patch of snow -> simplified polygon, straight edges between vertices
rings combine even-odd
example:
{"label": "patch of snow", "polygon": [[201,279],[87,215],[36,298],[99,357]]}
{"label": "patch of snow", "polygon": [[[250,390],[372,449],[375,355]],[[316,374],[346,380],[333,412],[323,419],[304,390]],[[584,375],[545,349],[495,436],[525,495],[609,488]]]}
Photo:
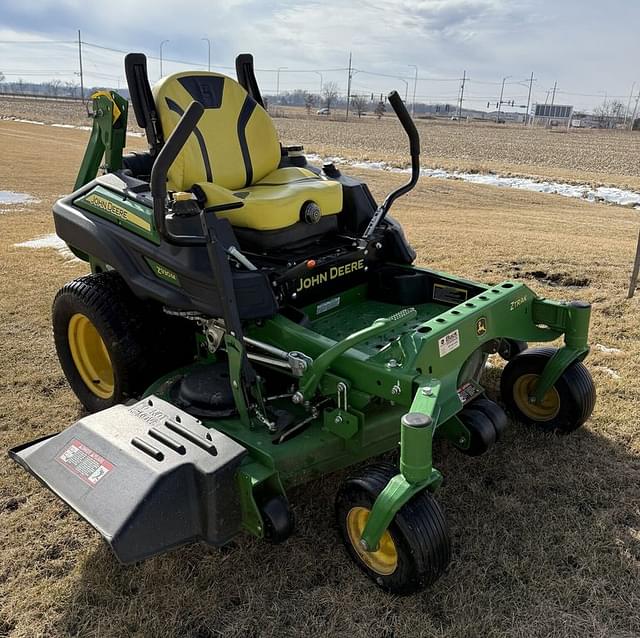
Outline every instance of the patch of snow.
{"label": "patch of snow", "polygon": [[599,343],[594,346],[595,349],[605,353],[621,353],[622,351],[623,350],[613,347],[608,347]]}
{"label": "patch of snow", "polygon": [[[529,178],[503,176],[491,173],[472,173],[439,169],[423,168],[420,175],[438,179],[454,179],[476,184],[518,189],[547,194],[554,194],[594,202],[601,202],[640,209],[640,193],[613,187],[602,187],[593,188],[585,184],[575,185],[561,182],[545,181],[539,181]],[[335,164],[345,164],[355,168],[386,171],[400,173],[409,173],[411,169],[401,169],[390,165],[385,162],[347,160],[340,157],[323,158],[316,154],[308,154],[307,159],[313,162],[331,161]]]}
{"label": "patch of snow", "polygon": [[43,249],[54,249],[67,261],[81,261],[71,252],[66,243],[55,234],[50,234],[20,243],[15,244],[15,246],[20,248]]}
{"label": "patch of snow", "polygon": [[8,204],[13,205],[17,204],[34,203],[39,203],[40,200],[26,193],[15,192],[11,191],[4,191],[0,190],[0,204]]}
{"label": "patch of snow", "polygon": [[[62,128],[80,130],[91,131],[93,126],[81,125],[61,124],[57,123],[47,124],[49,126],[57,128]],[[2,117],[1,119],[7,119],[16,122],[33,124],[42,125],[47,125],[46,122],[23,119],[8,117]],[[127,134],[128,135],[136,137],[144,137],[145,134],[140,132],[128,131]]]}
{"label": "patch of snow", "polygon": [[614,370],[605,366],[594,366],[594,368],[599,370],[610,376],[611,378],[616,379],[621,379],[622,377]]}

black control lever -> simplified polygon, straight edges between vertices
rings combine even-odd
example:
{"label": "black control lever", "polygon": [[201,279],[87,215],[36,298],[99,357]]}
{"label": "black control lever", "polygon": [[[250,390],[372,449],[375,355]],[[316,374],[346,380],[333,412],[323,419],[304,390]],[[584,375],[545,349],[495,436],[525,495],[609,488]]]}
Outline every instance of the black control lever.
{"label": "black control lever", "polygon": [[206,242],[205,238],[201,236],[175,235],[168,230],[165,219],[167,211],[167,175],[168,171],[191,134],[195,129],[204,111],[204,107],[198,102],[193,101],[188,107],[160,151],[154,162],[151,173],[150,184],[154,209],[154,220],[157,231],[168,243],[184,246],[204,246]]}
{"label": "black control lever", "polygon": [[405,131],[409,139],[411,160],[411,178],[407,183],[388,194],[384,201],[375,212],[363,234],[363,239],[368,239],[373,233],[377,227],[387,214],[391,206],[396,199],[413,189],[419,178],[420,172],[420,141],[418,131],[401,98],[397,91],[392,91],[388,96],[388,100]]}

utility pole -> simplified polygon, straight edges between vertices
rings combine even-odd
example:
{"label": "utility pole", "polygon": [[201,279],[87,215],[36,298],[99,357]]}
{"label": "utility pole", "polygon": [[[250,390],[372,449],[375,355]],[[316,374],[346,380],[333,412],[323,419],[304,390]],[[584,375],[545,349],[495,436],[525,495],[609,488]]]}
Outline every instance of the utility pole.
{"label": "utility pole", "polygon": [[462,116],[462,111],[464,92],[465,85],[466,79],[466,70],[464,70],[463,73],[462,83],[460,89],[460,95],[458,113],[458,120],[460,123]]}
{"label": "utility pole", "polygon": [[506,80],[507,79],[512,76],[507,76],[502,79],[501,91],[498,106],[497,114],[496,119],[496,123],[500,123],[500,116],[501,108],[503,101],[503,97],[504,87]]}
{"label": "utility pole", "polygon": [[553,87],[552,92],[552,97],[548,117],[547,115],[547,119],[546,126],[548,127],[551,120],[555,98],[557,86],[557,80],[556,80]]}
{"label": "utility pole", "polygon": [[349,56],[348,75],[347,94],[346,115],[345,120],[348,119],[350,103],[351,88],[352,74],[352,53],[350,52]]}
{"label": "utility pole", "polygon": [[638,109],[638,107],[640,100],[640,90],[639,90],[637,95],[633,112],[631,119],[630,126],[630,130],[633,130],[633,127]]}
{"label": "utility pole", "polygon": [[160,78],[164,77],[163,76],[163,45],[169,42],[171,40],[162,40],[160,44],[160,54],[159,58],[160,68]]}
{"label": "utility pole", "polygon": [[534,73],[532,72],[530,77],[528,94],[526,110],[524,120],[524,126],[528,126],[529,116],[530,102],[532,90],[532,84],[534,80]]}
{"label": "utility pole", "polygon": [[200,39],[203,41],[206,41],[208,45],[208,70],[210,73],[211,69],[211,43],[209,38],[208,37],[204,37]]}
{"label": "utility pole", "polygon": [[635,81],[633,81],[627,105],[625,112],[624,124],[623,124],[626,128],[627,119],[629,115],[631,101],[633,96],[633,92],[635,87]]}
{"label": "utility pole", "polygon": [[83,76],[82,53],[82,49],[81,32],[78,28],[78,44],[79,66],[80,87],[81,95],[81,99],[84,103],[84,80]]}
{"label": "utility pole", "polygon": [[417,65],[410,64],[409,67],[413,67],[415,69],[414,82],[413,90],[412,109],[412,117],[415,117],[415,108],[416,96],[416,92],[418,77],[418,69]]}

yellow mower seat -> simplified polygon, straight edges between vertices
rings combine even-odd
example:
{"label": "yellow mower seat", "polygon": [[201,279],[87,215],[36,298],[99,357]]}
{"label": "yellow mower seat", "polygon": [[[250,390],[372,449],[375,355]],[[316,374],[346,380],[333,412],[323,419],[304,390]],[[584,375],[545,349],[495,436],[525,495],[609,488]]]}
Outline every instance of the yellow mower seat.
{"label": "yellow mower seat", "polygon": [[337,214],[342,208],[342,188],[340,184],[303,168],[292,167],[278,168],[281,156],[277,133],[269,115],[237,82],[221,74],[193,71],[177,73],[164,78],[153,88],[154,99],[164,135],[169,135],[190,103],[195,99],[206,109],[196,128],[168,172],[168,189],[175,191],[185,191],[197,186],[206,195],[206,207],[217,207],[232,203],[243,204],[238,209],[217,212],[219,216],[228,218],[233,226],[257,230],[279,230],[299,222],[308,203],[312,202],[320,209],[315,218]]}

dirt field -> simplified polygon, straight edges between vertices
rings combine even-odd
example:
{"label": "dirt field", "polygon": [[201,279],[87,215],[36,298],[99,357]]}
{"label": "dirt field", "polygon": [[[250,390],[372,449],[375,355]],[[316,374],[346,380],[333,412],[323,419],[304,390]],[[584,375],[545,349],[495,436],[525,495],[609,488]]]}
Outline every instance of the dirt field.
{"label": "dirt field", "polygon": [[[168,637],[259,636],[475,637],[588,636],[627,638],[640,635],[640,297],[626,301],[626,287],[639,224],[638,211],[546,195],[423,178],[413,193],[398,202],[394,211],[418,251],[418,263],[488,282],[523,277],[537,293],[556,298],[581,298],[593,303],[592,342],[620,352],[595,347],[587,361],[600,394],[593,417],[577,434],[558,438],[513,423],[503,442],[482,458],[470,459],[441,444],[434,449],[435,462],[447,479],[438,497],[446,509],[453,536],[453,561],[448,572],[431,591],[406,599],[388,597],[377,590],[349,563],[332,522],[332,498],[344,474],[333,475],[291,494],[299,525],[297,534],[283,545],[273,547],[244,536],[220,552],[195,545],[129,568],[120,567],[95,532],[4,456],[0,457],[0,636]],[[29,192],[42,202],[0,215],[0,323],[2,363],[0,375],[0,449],[59,430],[80,416],[79,405],[67,386],[55,356],[50,330],[50,305],[56,291],[65,281],[85,273],[85,265],[65,262],[55,251],[17,248],[13,244],[53,232],[50,208],[56,197],[70,189],[84,148],[87,132],[0,121],[0,189]],[[361,171],[378,197],[401,181],[401,175]],[[311,146],[330,143],[327,127],[309,144],[304,122],[288,122],[292,137]],[[496,397],[497,369],[488,370],[488,390]],[[361,154],[383,153],[383,144],[369,152],[365,138]],[[335,154],[347,155],[357,147],[333,148]]]}
{"label": "dirt field", "polygon": [[[526,128],[519,125],[498,125],[486,123],[467,123],[438,120],[416,120],[422,141],[422,164],[426,167],[530,176],[572,182],[585,182],[597,185],[612,185],[640,190],[640,132],[573,129],[569,132]],[[402,166],[408,165],[408,148],[406,136],[391,111],[380,120],[370,116],[358,119],[355,115],[346,122],[314,115],[307,116],[304,109],[289,108],[276,111],[287,116],[274,119],[284,143],[303,143],[308,151],[330,156],[339,155],[345,158],[388,162]],[[0,97],[0,116],[84,126],[90,124],[85,107],[76,102],[10,99]],[[129,122],[130,129],[138,131],[131,112]]]}

